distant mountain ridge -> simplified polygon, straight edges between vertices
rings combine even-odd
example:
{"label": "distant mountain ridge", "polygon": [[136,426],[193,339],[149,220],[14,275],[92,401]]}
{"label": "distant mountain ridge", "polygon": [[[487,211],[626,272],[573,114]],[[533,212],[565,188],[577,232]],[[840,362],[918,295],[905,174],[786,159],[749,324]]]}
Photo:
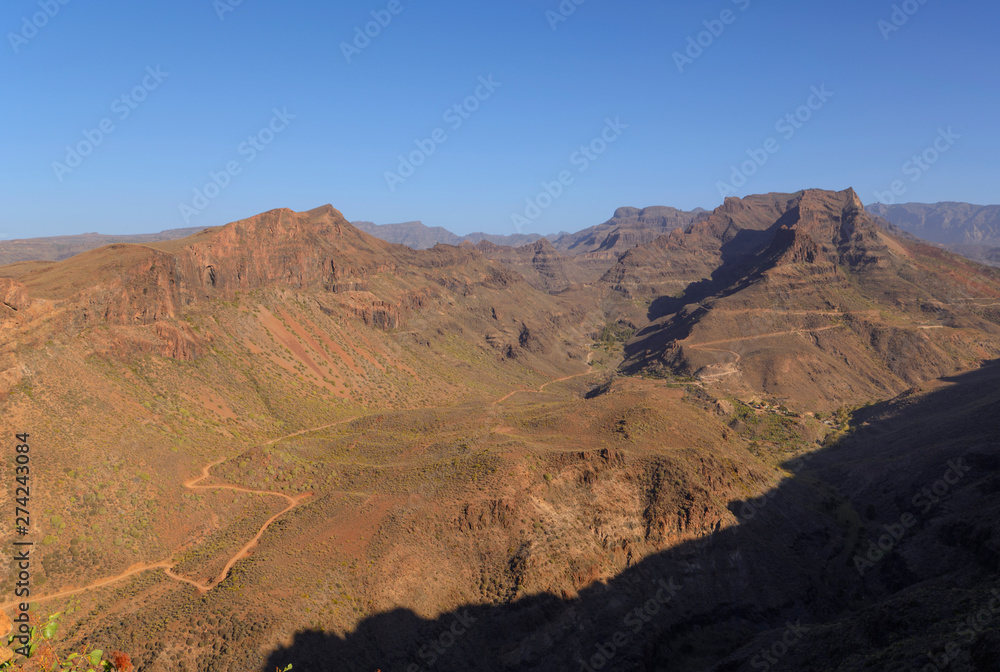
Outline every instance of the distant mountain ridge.
{"label": "distant mountain ridge", "polygon": [[877,203],[868,206],[867,210],[912,234],[974,260],[991,265],[1000,265],[1000,205],[983,206],[958,202],[941,202],[933,204],[912,203],[889,205]]}
{"label": "distant mountain ridge", "polygon": [[475,232],[464,236],[460,236],[441,227],[430,227],[419,221],[380,225],[367,221],[354,221],[352,225],[365,232],[388,242],[405,245],[418,250],[431,248],[439,243],[457,246],[464,242],[475,244],[484,240],[497,245],[517,247],[531,244],[543,237],[539,234],[518,234],[504,235]]}
{"label": "distant mountain ridge", "polygon": [[122,243],[141,244],[185,238],[204,229],[206,227],[177,228],[156,233],[142,234],[109,235],[96,233],[89,233],[74,235],[0,241],[0,266],[25,261],[60,261],[80,253],[108,245]]}
{"label": "distant mountain ridge", "polygon": [[911,203],[891,205],[877,203],[867,206],[867,210],[928,241],[948,245],[986,245],[1000,248],[1000,205],[982,206],[957,202],[942,202],[934,204]]}
{"label": "distant mountain ridge", "polygon": [[387,241],[417,249],[427,249],[440,243],[458,246],[464,242],[475,244],[484,241],[501,246],[519,247],[532,244],[543,238],[548,239],[556,250],[565,254],[603,253],[620,254],[638,245],[651,242],[660,236],[693,223],[708,215],[708,211],[698,208],[691,211],[684,211],[666,206],[652,206],[647,208],[623,207],[617,209],[611,219],[601,224],[589,227],[574,233],[564,232],[549,235],[531,234],[496,235],[479,232],[461,236],[441,227],[429,227],[418,221],[380,225],[365,221],[351,222],[359,229]]}
{"label": "distant mountain ridge", "polygon": [[[626,252],[653,242],[662,236],[705,220],[712,214],[701,208],[686,211],[666,206],[652,206],[644,208],[619,207],[608,221],[574,232],[543,235],[537,233],[504,235],[481,232],[459,235],[441,227],[431,227],[417,221],[378,225],[368,221],[354,221],[353,226],[384,241],[420,250],[431,248],[438,244],[458,246],[464,243],[476,245],[484,241],[496,246],[518,248],[546,239],[557,252],[571,256],[586,255],[592,264],[602,259],[612,262]],[[914,203],[887,205],[877,203],[867,206],[866,210],[897,228],[896,235],[906,233],[936,244],[981,263],[1000,266],[1000,205],[984,206],[955,202],[943,202],[935,204]],[[107,245],[120,243],[145,244],[181,239],[202,231],[205,226],[165,230],[158,233],[112,235],[93,233],[0,241],[0,265],[29,261],[61,261],[75,255]]]}
{"label": "distant mountain ridge", "polygon": [[611,219],[599,225],[574,233],[561,234],[550,238],[555,248],[561,251],[573,254],[588,252],[609,252],[622,253],[641,244],[649,243],[659,237],[672,231],[689,225],[708,215],[708,212],[700,208],[690,211],[684,211],[665,206],[652,206],[641,209],[630,207],[618,208]]}

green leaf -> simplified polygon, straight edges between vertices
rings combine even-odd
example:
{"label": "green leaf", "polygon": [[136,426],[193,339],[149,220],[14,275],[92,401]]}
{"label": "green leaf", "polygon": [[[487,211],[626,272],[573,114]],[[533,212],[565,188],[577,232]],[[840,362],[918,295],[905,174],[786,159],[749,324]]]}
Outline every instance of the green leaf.
{"label": "green leaf", "polygon": [[47,639],[53,638],[58,628],[58,622],[50,618],[49,622],[44,626],[42,632],[43,636]]}
{"label": "green leaf", "polygon": [[89,653],[88,657],[90,664],[96,667],[100,664],[101,659],[103,656],[103,650],[96,649]]}

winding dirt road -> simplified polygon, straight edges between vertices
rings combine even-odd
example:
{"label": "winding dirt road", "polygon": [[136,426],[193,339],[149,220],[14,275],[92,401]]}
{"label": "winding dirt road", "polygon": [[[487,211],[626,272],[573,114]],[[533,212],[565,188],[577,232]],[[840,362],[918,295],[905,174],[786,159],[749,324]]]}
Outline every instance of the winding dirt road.
{"label": "winding dirt road", "polygon": [[[692,344],[681,343],[682,347],[718,352],[725,352],[736,357],[733,361],[723,364],[728,370],[717,373],[702,375],[701,380],[714,380],[739,373],[738,365],[742,358],[740,354],[730,349],[709,347],[712,346],[779,336],[808,333],[815,333],[843,327],[846,325],[837,324],[816,328],[803,328],[771,333],[711,341]],[[922,330],[938,329],[947,328],[943,325],[924,325],[915,327]],[[815,314],[820,311],[797,311],[806,314]],[[785,311],[789,314],[794,314],[796,311]],[[832,315],[839,315],[842,313],[828,313]]]}
{"label": "winding dirt road", "polygon": [[360,418],[362,416],[354,416],[349,419],[332,423],[314,428],[310,428],[298,431],[278,438],[267,442],[263,445],[273,445],[281,441],[306,434],[321,431],[332,427],[351,422]]}
{"label": "winding dirt road", "polygon": [[[193,586],[201,593],[207,593],[224,581],[235,564],[248,556],[266,531],[274,522],[313,495],[309,492],[293,496],[276,491],[258,490],[231,484],[214,484],[204,485],[200,482],[210,478],[212,468],[226,461],[230,457],[223,457],[203,466],[200,474],[184,482],[183,487],[192,490],[226,490],[254,495],[279,497],[287,501],[287,506],[272,516],[263,524],[254,537],[232,556],[217,576],[206,584],[183,576],[173,570],[177,563],[173,558],[153,563],[139,563],[114,576],[104,578],[82,587],[69,589],[48,595],[30,598],[32,602],[43,602],[72,596],[100,589],[119,582],[143,572],[162,569],[170,579]],[[536,389],[522,389],[513,391],[493,402],[493,406],[499,404],[516,394],[530,392],[543,392],[550,385],[591,374],[592,370],[548,381]],[[273,445],[284,440],[355,421],[362,416],[354,416],[348,419],[291,433],[269,441],[262,445]],[[0,610],[17,605],[18,601],[0,604]],[[589,351],[586,362],[591,363],[594,353]],[[360,493],[345,492],[343,494],[356,495]]]}
{"label": "winding dirt road", "polygon": [[[536,389],[520,389],[512,391],[501,398],[493,402],[493,406],[498,405],[516,394],[523,393],[539,393],[544,392],[545,388],[550,385],[588,375],[594,372],[592,370],[552,380],[543,384]],[[592,351],[587,354],[587,364],[591,364],[594,353]]]}
{"label": "winding dirt road", "polygon": [[199,482],[210,477],[210,469],[228,459],[224,458],[203,467],[201,475],[187,481],[182,485],[186,488],[196,490],[227,490],[257,495],[274,496],[287,500],[288,506],[268,519],[262,526],[254,537],[249,541],[234,555],[230,559],[216,578],[208,583],[200,583],[182,576],[174,572],[172,565],[163,569],[165,573],[170,578],[192,585],[203,593],[207,592],[227,578],[229,572],[238,561],[248,556],[251,550],[258,542],[268,527],[280,517],[297,506],[304,500],[312,496],[312,493],[302,493],[294,497],[280,492],[256,490],[239,486],[222,484],[212,485],[198,485]]}
{"label": "winding dirt road", "polygon": [[[137,574],[154,569],[165,569],[173,566],[172,561],[162,561],[150,564],[141,563],[132,566],[120,574],[100,580],[94,583],[78,589],[70,589],[42,597],[31,597],[30,602],[42,602],[75,595],[104,587],[115,583]],[[19,600],[0,604],[0,609],[5,610],[18,604]]]}
{"label": "winding dirt road", "polygon": [[735,356],[735,360],[722,364],[727,370],[718,373],[708,374],[700,376],[701,380],[715,380],[740,373],[738,365],[742,358],[740,354],[730,349],[707,347],[709,346],[740,342],[778,336],[800,334],[805,332],[814,333],[842,327],[844,325],[831,325],[812,329],[806,328],[728,339],[724,339],[695,344],[682,344],[683,347],[718,352],[724,352]]}
{"label": "winding dirt road", "polygon": [[[216,578],[207,583],[201,583],[177,574],[174,570],[177,561],[169,559],[153,563],[141,563],[133,565],[119,574],[102,579],[82,587],[69,589],[45,596],[31,598],[31,602],[43,602],[93,591],[116,583],[143,572],[160,569],[171,579],[191,585],[202,593],[206,593],[223,581],[236,563],[248,556],[268,528],[279,518],[313,495],[308,492],[293,496],[274,491],[258,490],[236,485],[224,484],[200,485],[199,483],[211,476],[210,470],[230,458],[226,457],[218,459],[204,466],[199,475],[187,480],[182,484],[184,488],[195,490],[227,490],[249,494],[280,497],[287,501],[288,505],[265,522],[254,537],[233,555]],[[359,416],[355,416],[348,419],[322,426],[299,431],[269,441],[264,445],[272,445],[283,440],[355,421]],[[17,605],[19,601],[0,604],[0,609],[5,609]]]}
{"label": "winding dirt road", "polygon": [[[153,563],[138,563],[116,575],[104,578],[82,587],[68,589],[48,595],[30,598],[32,602],[44,602],[97,590],[122,581],[143,572],[162,569],[170,579],[193,586],[201,593],[207,593],[222,582],[237,562],[247,557],[266,531],[274,522],[313,495],[309,492],[293,496],[276,491],[258,490],[231,484],[200,484],[211,476],[211,469],[231,458],[225,456],[202,467],[200,474],[184,482],[183,487],[192,490],[226,490],[254,495],[279,497],[287,501],[287,506],[272,516],[263,524],[254,537],[232,556],[217,576],[206,584],[183,576],[173,570],[177,563],[173,558]],[[348,419],[291,433],[266,442],[264,445],[273,445],[284,440],[355,421],[362,416],[354,416]],[[590,374],[590,371],[552,380],[541,385],[537,392],[542,392],[550,385]],[[522,389],[514,391],[492,403],[496,405],[518,393],[537,391]],[[0,609],[6,609],[17,605],[19,601],[0,604]],[[592,361],[593,351],[586,356],[588,365]],[[346,492],[343,494],[362,494]]]}

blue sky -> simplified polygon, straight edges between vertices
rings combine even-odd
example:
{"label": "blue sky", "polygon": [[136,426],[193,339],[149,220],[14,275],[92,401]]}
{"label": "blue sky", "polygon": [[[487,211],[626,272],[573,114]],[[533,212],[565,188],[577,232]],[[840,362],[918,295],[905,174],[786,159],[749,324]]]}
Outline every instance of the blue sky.
{"label": "blue sky", "polygon": [[[874,0],[818,3],[752,0],[675,1],[537,0],[462,2],[451,0],[350,0],[334,3],[299,0],[184,0],[159,2],[56,0],[7,0],[0,11],[0,74],[3,78],[0,237],[15,238],[87,232],[122,233],[217,225],[280,206],[301,210],[331,202],[350,219],[387,223],[417,219],[461,233],[577,230],[604,221],[620,206],[718,207],[724,195],[854,186],[868,204],[884,193],[899,201],[997,203],[1000,101],[1000,6],[978,0],[895,2]],[[400,166],[400,155],[421,165]]]}

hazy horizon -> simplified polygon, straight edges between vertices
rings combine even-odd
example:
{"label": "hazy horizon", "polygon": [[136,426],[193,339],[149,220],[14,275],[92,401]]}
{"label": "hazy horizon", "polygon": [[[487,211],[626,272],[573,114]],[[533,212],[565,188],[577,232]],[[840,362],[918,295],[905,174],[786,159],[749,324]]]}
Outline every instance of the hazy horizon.
{"label": "hazy horizon", "polygon": [[[94,235],[117,236],[157,234],[173,230],[192,228],[213,228],[251,217],[259,213],[250,213],[230,221],[202,225],[184,226],[176,226],[163,229],[126,231],[110,233],[99,231],[85,231],[58,233],[44,236],[0,237],[0,243],[27,239],[53,237],[83,235]],[[377,222],[361,217],[352,217],[344,213],[346,218],[352,223],[361,222],[371,223],[380,226],[388,226],[412,223],[418,223],[430,228],[441,228],[459,236],[464,236],[480,233],[492,235],[512,235],[518,232],[496,232],[466,227],[468,230],[458,231],[442,225],[427,222],[418,218],[387,222]],[[627,207],[643,210],[652,207],[677,207],[669,204],[653,204],[641,206],[618,206],[612,209],[607,217],[584,224],[578,228],[553,231],[523,231],[524,234],[531,235],[551,236],[566,233],[572,234],[608,221],[617,209]],[[937,201],[933,203],[914,201],[897,203],[901,205],[937,205],[947,203],[965,203],[961,201]],[[700,209],[711,212],[722,203],[709,207],[697,206],[683,210],[692,211]],[[976,207],[986,207],[998,204],[990,203],[966,203]],[[862,194],[862,201],[867,208],[879,202],[866,202]],[[318,206],[304,208],[300,211],[306,211]],[[329,204],[336,208],[336,204]]]}

